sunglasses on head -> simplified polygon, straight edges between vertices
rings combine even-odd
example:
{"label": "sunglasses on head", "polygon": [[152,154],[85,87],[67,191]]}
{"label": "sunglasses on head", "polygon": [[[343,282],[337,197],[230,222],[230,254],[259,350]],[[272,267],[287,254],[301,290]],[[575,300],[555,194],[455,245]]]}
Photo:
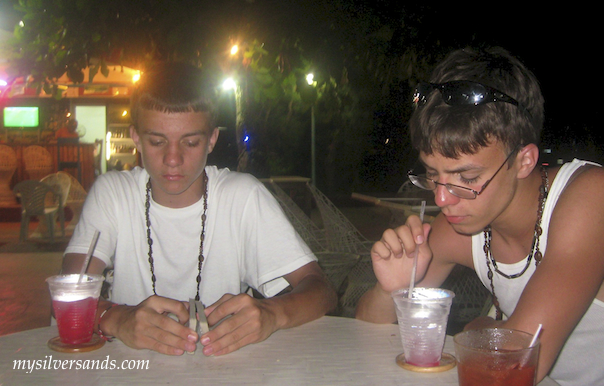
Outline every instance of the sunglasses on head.
{"label": "sunglasses on head", "polygon": [[496,89],[480,83],[471,81],[458,80],[439,84],[422,82],[418,84],[413,95],[413,102],[416,108],[420,108],[426,104],[428,96],[434,91],[437,90],[441,92],[443,100],[446,104],[454,106],[471,105],[477,106],[482,104],[494,102],[505,102],[516,106],[528,113],[528,110],[515,99]]}

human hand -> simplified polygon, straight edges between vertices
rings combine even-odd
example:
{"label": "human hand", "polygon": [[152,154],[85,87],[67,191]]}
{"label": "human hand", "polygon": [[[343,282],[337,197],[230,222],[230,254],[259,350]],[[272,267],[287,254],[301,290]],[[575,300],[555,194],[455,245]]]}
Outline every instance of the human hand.
{"label": "human hand", "polygon": [[395,229],[387,229],[380,240],[373,245],[371,252],[374,271],[382,289],[388,293],[400,288],[405,288],[409,286],[414,257],[417,249],[418,261],[416,275],[416,282],[420,282],[426,272],[432,253],[426,241],[431,228],[429,224],[422,224],[418,216],[413,215],[408,217],[405,224]]}
{"label": "human hand", "polygon": [[262,341],[269,337],[278,328],[276,315],[271,310],[266,300],[255,299],[246,294],[233,295],[225,294],[214,304],[206,308],[205,312],[210,326],[215,326],[211,331],[201,336],[200,341],[204,346],[203,351],[204,355],[223,355],[235,351],[244,346]]}
{"label": "human hand", "polygon": [[[189,319],[187,303],[167,298],[156,296],[151,296],[136,306],[118,306],[111,309],[103,319],[102,331],[115,336],[128,346],[137,349],[150,349],[168,355],[181,355],[186,351],[191,352],[195,351],[198,337],[194,331],[184,325]],[[179,321],[175,321],[167,315],[169,313],[176,315]]]}

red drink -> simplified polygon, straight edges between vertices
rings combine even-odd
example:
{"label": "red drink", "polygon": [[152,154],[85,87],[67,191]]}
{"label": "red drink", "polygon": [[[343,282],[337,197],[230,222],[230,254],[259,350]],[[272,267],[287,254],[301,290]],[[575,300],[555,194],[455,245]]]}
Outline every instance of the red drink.
{"label": "red drink", "polygon": [[88,298],[72,301],[65,301],[53,300],[53,306],[57,323],[60,338],[63,343],[74,345],[89,342],[92,337],[95,318],[98,302],[98,298],[88,297]]}
{"label": "red drink", "polygon": [[533,341],[533,335],[522,331],[500,328],[488,328],[480,330],[470,330],[459,333],[454,338],[455,348],[458,365],[458,377],[460,386],[476,386],[480,385],[501,386],[511,385],[516,386],[534,386],[536,382],[536,372],[538,361],[540,344],[538,340]]}
{"label": "red drink", "polygon": [[507,386],[511,385],[518,386],[534,386],[536,366],[514,367],[504,367],[494,368],[485,363],[470,361],[471,362],[458,363],[458,377],[460,386],[481,386],[485,385],[496,386]]}

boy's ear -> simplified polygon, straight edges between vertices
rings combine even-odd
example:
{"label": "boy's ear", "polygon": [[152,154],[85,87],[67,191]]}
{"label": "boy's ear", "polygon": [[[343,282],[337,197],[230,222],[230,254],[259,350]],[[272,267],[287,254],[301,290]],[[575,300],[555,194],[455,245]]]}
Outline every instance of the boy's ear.
{"label": "boy's ear", "polygon": [[212,152],[215,146],[219,136],[219,128],[217,127],[215,128],[214,128],[212,133],[208,142],[208,154]]}
{"label": "boy's ear", "polygon": [[130,128],[130,136],[135,144],[136,147],[138,152],[141,152],[140,139],[139,135],[134,126],[135,125],[130,125],[129,130]]}
{"label": "boy's ear", "polygon": [[524,178],[528,177],[534,168],[538,166],[539,158],[539,151],[538,147],[534,144],[528,144],[519,150],[516,161],[518,166],[518,178]]}

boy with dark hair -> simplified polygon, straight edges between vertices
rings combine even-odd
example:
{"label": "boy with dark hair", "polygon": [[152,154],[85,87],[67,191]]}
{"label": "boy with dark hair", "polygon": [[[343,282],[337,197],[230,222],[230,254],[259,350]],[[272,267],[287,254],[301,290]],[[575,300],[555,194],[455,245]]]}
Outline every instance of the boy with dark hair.
{"label": "boy with dark hair", "polygon": [[481,317],[467,325],[466,329],[499,326],[533,333],[543,324],[537,381],[548,375],[562,385],[588,385],[604,383],[604,369],[594,364],[604,362],[604,237],[604,170],[589,162],[575,160],[560,167],[547,169],[540,165],[538,142],[543,124],[543,100],[538,83],[532,73],[506,51],[497,47],[481,53],[467,49],[454,52],[435,69],[430,83],[420,84],[414,96],[416,108],[410,122],[412,144],[420,152],[421,170],[409,171],[408,178],[418,187],[434,191],[436,203],[442,211],[432,224],[421,224],[418,216],[410,216],[403,226],[385,231],[382,238],[372,249],[373,266],[379,283],[358,302],[357,317],[368,321],[390,323],[397,320],[390,291],[409,286],[414,251],[418,249],[418,286],[436,287],[442,284],[457,263],[472,268],[492,294],[497,318]]}
{"label": "boy with dark hair", "polygon": [[[195,350],[197,341],[202,341],[204,355],[226,354],[248,344],[264,340],[276,330],[296,326],[320,317],[336,305],[336,295],[316,262],[316,258],[294,230],[267,189],[252,176],[206,165],[207,157],[218,140],[212,90],[199,69],[185,64],[166,63],[147,71],[133,95],[131,136],[141,156],[144,167],[124,172],[110,172],[99,177],[89,193],[79,222],[65,254],[63,265],[63,273],[79,272],[95,229],[101,232],[88,272],[100,274],[107,267],[114,267],[114,277],[111,301],[100,301],[97,314],[98,333],[102,336],[115,336],[131,347],[151,349],[166,354],[176,355]],[[188,320],[187,299],[199,298],[207,307],[205,311],[210,326],[223,322],[202,336],[184,325]],[[251,286],[263,295],[265,299],[255,299],[245,293]],[[179,322],[167,317],[168,313],[176,314]]]}

